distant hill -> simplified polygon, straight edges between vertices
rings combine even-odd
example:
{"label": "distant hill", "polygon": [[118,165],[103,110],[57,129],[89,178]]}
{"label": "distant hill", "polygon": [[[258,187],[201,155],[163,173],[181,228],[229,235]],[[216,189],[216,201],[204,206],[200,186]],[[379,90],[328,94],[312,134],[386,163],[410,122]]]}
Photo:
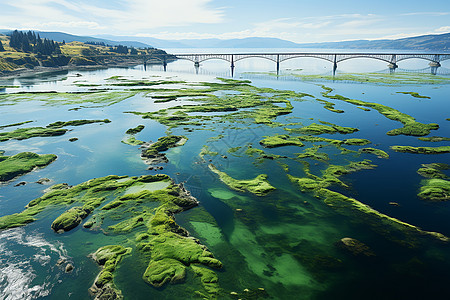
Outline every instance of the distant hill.
{"label": "distant hill", "polygon": [[[68,43],[75,41],[86,43],[87,42],[97,42],[101,43],[102,42],[108,45],[114,46],[121,45],[130,47],[143,48],[152,47],[151,45],[144,43],[136,41],[118,41],[99,38],[86,36],[79,36],[65,33],[61,32],[51,32],[33,31],[39,34],[41,38],[45,38],[60,42],[64,41]],[[9,34],[12,30],[0,30],[0,34]]]}
{"label": "distant hill", "polygon": [[238,39],[229,39],[225,40],[219,39],[193,39],[171,40],[166,40],[147,37],[116,36],[109,35],[100,35],[97,37],[115,40],[125,39],[129,40],[133,39],[144,43],[148,43],[158,48],[296,48],[300,46],[296,43],[276,38],[265,38],[257,37]]}
{"label": "distant hill", "polygon": [[276,38],[263,38],[259,37],[238,39],[229,39],[225,40],[217,39],[193,39],[171,40],[165,40],[147,37],[116,36],[106,35],[100,37],[112,40],[137,40],[144,43],[148,43],[158,48],[323,48],[346,49],[384,49],[407,50],[417,50],[450,51],[450,33],[444,33],[446,34],[427,35],[391,40],[359,40],[339,42],[311,43],[296,43]]}
{"label": "distant hill", "polygon": [[[296,43],[289,41],[276,38],[267,38],[257,37],[238,39],[196,39],[166,40],[148,37],[100,35],[94,37],[73,35],[60,32],[37,32],[43,38],[53,39],[60,42],[64,41],[69,42],[73,41],[86,42],[103,42],[111,46],[121,45],[140,48],[153,47],[162,49],[173,48],[303,48],[346,49],[385,49],[406,50],[429,51],[450,51],[450,33],[427,35],[391,40],[386,39],[382,40],[358,40],[339,42],[309,43]],[[7,34],[12,30],[0,30],[0,33]]]}
{"label": "distant hill", "polygon": [[342,48],[351,49],[386,49],[409,50],[425,50],[446,51],[450,51],[450,33],[443,33],[445,34],[427,35],[406,38],[391,40],[359,40],[340,42],[316,43],[298,44],[299,47],[310,48],[325,48],[344,49]]}

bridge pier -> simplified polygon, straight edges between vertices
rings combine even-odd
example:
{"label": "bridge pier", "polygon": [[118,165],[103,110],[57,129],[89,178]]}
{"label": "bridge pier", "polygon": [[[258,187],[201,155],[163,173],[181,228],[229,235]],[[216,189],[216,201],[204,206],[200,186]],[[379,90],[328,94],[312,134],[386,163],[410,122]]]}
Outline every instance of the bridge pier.
{"label": "bridge pier", "polygon": [[280,57],[281,56],[277,55],[277,59],[276,64],[277,64],[276,66],[277,76],[279,75],[280,67]]}
{"label": "bridge pier", "polygon": [[395,63],[390,63],[389,62],[388,67],[391,71],[397,69],[398,67],[399,66]]}
{"label": "bridge pier", "polygon": [[234,61],[234,55],[231,55],[231,67],[230,65],[231,71],[231,77],[234,77],[234,70],[235,66]]}
{"label": "bridge pier", "polygon": [[433,62],[435,61],[429,63],[430,68],[431,67],[441,67],[441,64],[438,62]]}

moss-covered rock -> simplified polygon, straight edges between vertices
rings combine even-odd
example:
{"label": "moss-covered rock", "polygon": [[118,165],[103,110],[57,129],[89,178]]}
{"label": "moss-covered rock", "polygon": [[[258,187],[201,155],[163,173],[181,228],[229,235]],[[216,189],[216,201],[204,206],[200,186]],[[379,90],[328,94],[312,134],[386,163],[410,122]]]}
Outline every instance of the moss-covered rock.
{"label": "moss-covered rock", "polygon": [[321,134],[336,134],[334,133],[346,134],[355,133],[353,132],[359,131],[359,129],[350,127],[345,127],[323,121],[319,122],[323,124],[319,124],[313,123],[307,126],[297,129],[291,129],[290,131],[298,132],[302,133],[318,135]]}
{"label": "moss-covered rock", "polygon": [[391,149],[397,152],[409,153],[418,154],[437,154],[450,153],[450,146],[430,147],[423,147],[403,146],[391,146]]}
{"label": "moss-covered rock", "polygon": [[422,167],[418,169],[417,173],[424,177],[428,178],[443,179],[450,179],[450,177],[446,175],[441,171],[444,170],[450,170],[450,165],[443,163],[433,163],[429,164],[422,164]]}
{"label": "moss-covered rock", "polygon": [[297,158],[302,159],[308,158],[319,161],[324,161],[324,162],[329,160],[328,154],[322,152],[318,152],[318,150],[322,147],[320,147],[316,145],[310,148],[306,148],[302,153],[297,154]]}
{"label": "moss-covered rock", "polygon": [[69,231],[74,228],[78,226],[82,221],[85,218],[92,212],[93,207],[89,206],[83,207],[74,207],[68,210],[55,219],[51,226],[54,231],[59,233],[62,232]]}
{"label": "moss-covered rock", "polygon": [[28,128],[20,128],[13,131],[0,133],[0,142],[7,141],[12,139],[21,140],[28,139],[34,137],[43,137],[58,136],[63,135],[68,131],[67,129],[55,128],[32,127]]}
{"label": "moss-covered rock", "polygon": [[238,180],[233,178],[224,172],[219,171],[212,163],[207,167],[213,172],[217,174],[222,182],[232,189],[243,192],[247,191],[259,196],[263,196],[272,191],[276,189],[267,181],[267,174],[259,174],[256,178],[249,180]]}
{"label": "moss-covered rock", "polygon": [[268,136],[264,139],[259,142],[263,147],[272,148],[284,146],[290,146],[290,145],[302,147],[305,145],[296,137],[291,137],[288,135],[277,135],[273,136]]}
{"label": "moss-covered rock", "polygon": [[347,238],[342,238],[337,244],[337,246],[347,251],[353,255],[356,256],[363,256],[368,257],[375,256],[374,252],[365,244],[358,240],[353,238],[351,238],[345,237]]}
{"label": "moss-covered rock", "polygon": [[95,299],[105,299],[116,300],[123,299],[121,291],[117,289],[114,283],[114,273],[117,266],[123,257],[131,252],[132,248],[126,248],[122,246],[118,245],[110,245],[99,248],[94,254],[93,252],[92,257],[98,265],[103,266],[101,271],[96,278],[93,285],[91,286],[90,291],[95,297]]}
{"label": "moss-covered rock", "polygon": [[58,156],[51,154],[40,155],[35,153],[29,152],[24,152],[11,156],[0,156],[0,181],[7,181],[12,179],[16,177],[30,172],[34,169],[40,167],[44,167],[55,161]]}
{"label": "moss-covered rock", "polygon": [[432,137],[419,137],[418,139],[422,141],[433,142],[450,141],[450,138],[444,137],[434,136],[430,136]]}
{"label": "moss-covered rock", "polygon": [[151,164],[155,164],[164,162],[168,161],[165,155],[160,152],[166,151],[171,148],[184,145],[188,139],[184,136],[167,135],[169,136],[164,136],[159,138],[157,142],[147,145],[149,146],[144,146],[141,155],[142,158],[146,160],[146,163]]}
{"label": "moss-covered rock", "polygon": [[450,200],[450,181],[442,179],[431,179],[427,180],[424,180],[419,192],[418,195],[421,199],[433,201],[446,201]]}
{"label": "moss-covered rock", "polygon": [[50,124],[45,127],[49,128],[60,128],[70,126],[78,126],[95,123],[110,123],[112,122],[108,119],[105,119],[101,120],[80,120],[62,121],[58,121]]}
{"label": "moss-covered rock", "polygon": [[379,158],[385,158],[385,159],[389,158],[389,154],[388,154],[384,151],[380,149],[372,148],[368,147],[370,148],[363,148],[359,150],[360,153],[364,153],[376,155]]}
{"label": "moss-covered rock", "polygon": [[138,125],[137,127],[128,129],[126,132],[126,134],[128,134],[133,135],[138,133],[142,131],[145,127],[144,125]]}

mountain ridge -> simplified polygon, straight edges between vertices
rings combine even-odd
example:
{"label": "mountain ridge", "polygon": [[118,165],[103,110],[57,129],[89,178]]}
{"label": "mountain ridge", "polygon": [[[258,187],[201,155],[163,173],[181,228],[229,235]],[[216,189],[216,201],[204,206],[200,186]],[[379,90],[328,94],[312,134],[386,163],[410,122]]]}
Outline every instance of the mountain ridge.
{"label": "mountain ridge", "polygon": [[[51,39],[60,42],[64,41],[67,42],[77,41],[82,42],[98,42],[113,46],[122,45],[130,47],[143,48],[149,47],[162,48],[303,48],[344,49],[372,49],[376,50],[383,49],[408,50],[441,51],[450,51],[450,33],[421,35],[417,36],[398,39],[364,40],[357,40],[334,42],[306,43],[297,43],[277,38],[271,38],[253,37],[238,39],[195,39],[167,40],[149,37],[123,36],[106,35],[86,36],[81,36],[60,32],[54,32],[34,31],[44,38]],[[12,30],[0,30],[0,33],[6,34]]]}

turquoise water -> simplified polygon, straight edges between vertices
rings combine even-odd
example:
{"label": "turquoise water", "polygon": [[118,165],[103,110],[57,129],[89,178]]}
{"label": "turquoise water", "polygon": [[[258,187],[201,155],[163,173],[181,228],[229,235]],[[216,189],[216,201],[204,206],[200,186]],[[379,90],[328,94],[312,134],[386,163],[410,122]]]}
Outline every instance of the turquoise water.
{"label": "turquoise water", "polygon": [[[242,124],[232,122],[208,123],[206,130],[174,128],[172,133],[185,135],[189,140],[185,145],[167,150],[168,162],[161,171],[148,170],[140,157],[140,148],[121,143],[127,129],[143,124],[146,128],[135,137],[143,141],[154,141],[165,135],[166,127],[155,121],[124,112],[131,111],[148,112],[191,102],[187,100],[155,104],[151,98],[139,94],[113,105],[87,104],[79,110],[68,110],[81,105],[60,104],[30,99],[9,105],[0,102],[0,126],[28,120],[34,121],[21,127],[44,126],[52,122],[80,119],[111,119],[111,123],[70,127],[71,131],[62,136],[2,142],[0,148],[8,156],[25,151],[56,154],[59,158],[46,168],[37,170],[0,186],[0,216],[20,212],[28,202],[40,196],[48,186],[34,183],[40,178],[50,178],[52,184],[65,182],[73,186],[90,179],[112,174],[134,176],[163,173],[184,184],[200,202],[200,206],[176,215],[176,221],[209,248],[225,267],[218,272],[220,286],[226,295],[237,291],[245,299],[244,289],[264,288],[271,299],[445,299],[445,288],[450,276],[450,258],[448,245],[426,236],[419,236],[417,248],[407,247],[395,240],[388,227],[367,222],[360,214],[343,214],[307,193],[303,193],[289,181],[279,162],[289,165],[291,175],[304,176],[301,163],[288,158],[260,162],[245,154],[247,144],[263,149],[258,143],[265,136],[286,132],[283,128],[256,124],[249,120]],[[450,163],[450,154],[420,155],[393,152],[389,147],[393,145],[432,146],[448,145],[448,142],[423,142],[412,136],[389,136],[385,133],[402,125],[398,122],[389,120],[374,110],[366,112],[351,104],[336,100],[335,108],[346,112],[339,114],[323,109],[323,104],[306,97],[302,102],[292,101],[293,113],[275,119],[280,123],[300,122],[305,126],[321,120],[344,126],[355,127],[360,131],[347,135],[320,135],[332,139],[367,138],[373,143],[369,145],[383,150],[390,154],[390,159],[380,159],[368,154],[341,154],[335,147],[325,147],[319,150],[329,155],[331,164],[343,165],[351,161],[369,159],[378,166],[373,170],[364,170],[340,177],[350,188],[333,187],[332,189],[354,198],[385,214],[429,231],[435,231],[450,236],[450,205],[446,202],[433,203],[418,199],[417,194],[422,177],[416,173],[421,164],[435,162]],[[53,233],[50,224],[65,208],[44,210],[37,221],[24,227],[0,232],[0,299],[89,299],[88,291],[100,269],[88,255],[104,245],[128,243],[137,232],[126,235],[107,235],[80,227],[61,235]],[[332,87],[335,93],[351,98],[383,104],[413,116],[419,123],[439,123],[440,128],[429,135],[450,137],[449,106],[450,85],[389,85],[331,82],[282,81],[272,79],[252,79],[252,85],[308,93],[322,100],[320,84]],[[156,68],[145,70],[139,68],[80,71],[16,80],[13,85],[23,85],[17,89],[6,89],[7,94],[22,91],[87,91],[87,87],[76,87],[76,81],[105,85],[108,77],[120,75],[130,79],[150,78],[154,80],[217,81],[213,76],[177,72],[163,73]],[[154,288],[140,279],[147,266],[147,260],[136,250],[120,263],[114,280],[126,299],[190,299],[202,287],[190,271],[183,283]],[[269,182],[278,189],[262,197],[230,189],[206,166],[210,163],[236,179],[249,179],[267,173]],[[344,237],[356,238],[369,246],[376,255],[372,258],[356,257],[335,246]],[[264,150],[268,153],[292,157],[312,144],[306,142],[304,147],[289,146]],[[204,144],[220,154],[202,161],[199,154]],[[66,274],[57,262],[61,257],[75,266],[74,272]],[[315,175],[326,167],[327,163],[308,160]],[[432,99],[420,99],[396,93],[400,91],[415,91]],[[240,146],[239,150],[230,154],[227,149]],[[362,146],[344,146],[355,151]],[[210,140],[220,134],[225,137],[218,140]],[[149,184],[148,189],[165,187]],[[14,186],[21,181],[28,182],[23,186]],[[391,206],[388,202],[397,202],[401,206]],[[71,137],[79,138],[76,142],[68,142]]]}

